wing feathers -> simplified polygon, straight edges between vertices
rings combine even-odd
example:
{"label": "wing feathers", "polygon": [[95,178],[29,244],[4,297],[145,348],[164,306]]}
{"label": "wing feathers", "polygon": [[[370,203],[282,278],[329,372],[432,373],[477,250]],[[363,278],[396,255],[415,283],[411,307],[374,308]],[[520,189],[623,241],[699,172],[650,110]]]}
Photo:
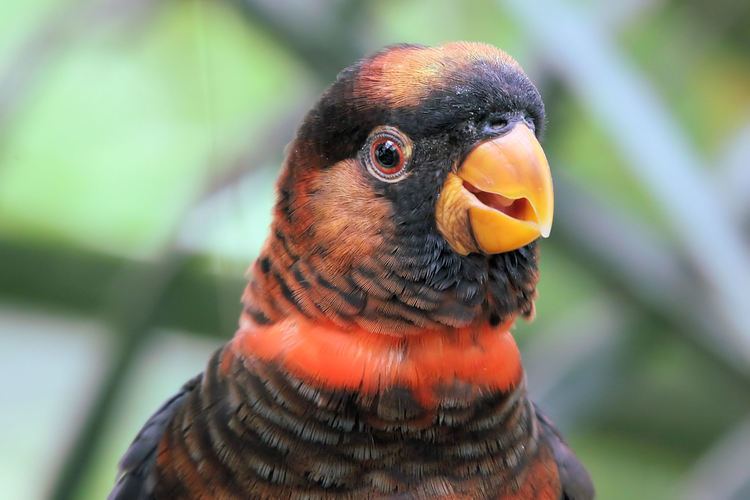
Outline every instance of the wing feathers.
{"label": "wing feathers", "polygon": [[176,412],[184,402],[188,394],[198,386],[202,379],[202,373],[184,384],[180,391],[162,405],[149,419],[138,434],[121,460],[119,466],[119,471],[117,483],[108,497],[109,500],[143,500],[151,498],[154,485],[151,475],[156,459],[156,451],[168,423]]}

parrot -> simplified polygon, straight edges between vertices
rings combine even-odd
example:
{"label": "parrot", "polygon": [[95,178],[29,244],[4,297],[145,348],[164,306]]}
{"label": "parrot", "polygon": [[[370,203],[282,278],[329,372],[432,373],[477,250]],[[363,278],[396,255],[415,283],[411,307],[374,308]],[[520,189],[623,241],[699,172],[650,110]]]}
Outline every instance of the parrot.
{"label": "parrot", "polygon": [[249,271],[236,334],[211,356],[204,371],[186,384],[144,424],[122,458],[110,499],[262,499],[394,498],[587,500],[595,497],[588,472],[550,421],[529,398],[520,352],[511,331],[517,319],[532,319],[539,275],[539,240],[550,235],[554,208],[552,176],[540,139],[546,121],[542,96],[518,63],[503,50],[480,42],[450,42],[435,46],[401,44],[389,46],[344,68],[306,115],[286,151],[278,180],[269,234]]}

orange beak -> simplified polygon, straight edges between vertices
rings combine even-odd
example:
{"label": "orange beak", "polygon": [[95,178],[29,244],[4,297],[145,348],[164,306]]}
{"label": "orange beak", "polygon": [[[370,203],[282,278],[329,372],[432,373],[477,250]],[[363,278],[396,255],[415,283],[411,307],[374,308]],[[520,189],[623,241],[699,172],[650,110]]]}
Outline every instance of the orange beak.
{"label": "orange beak", "polygon": [[490,254],[502,253],[520,248],[540,237],[547,237],[550,233],[553,218],[554,200],[551,174],[547,160],[541,146],[531,130],[523,124],[517,124],[509,133],[480,144],[474,148],[455,172],[448,175],[439,197],[436,209],[437,227],[455,251],[463,255],[475,252]]}

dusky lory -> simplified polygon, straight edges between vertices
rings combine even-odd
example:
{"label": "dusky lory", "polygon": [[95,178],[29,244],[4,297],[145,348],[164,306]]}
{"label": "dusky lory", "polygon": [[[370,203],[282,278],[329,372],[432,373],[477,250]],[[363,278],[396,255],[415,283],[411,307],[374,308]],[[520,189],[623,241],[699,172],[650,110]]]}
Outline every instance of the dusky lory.
{"label": "dusky lory", "polygon": [[233,339],[213,355],[205,369],[159,409],[143,427],[121,461],[119,477],[110,498],[422,498],[593,499],[593,488],[588,474],[554,428],[527,397],[520,355],[510,331],[517,318],[533,315],[538,275],[537,238],[549,235],[554,212],[551,173],[538,139],[545,119],[542,97],[515,60],[499,49],[484,44],[459,42],[435,47],[400,45],[389,47],[344,69],[306,116],[288,150],[278,184],[272,226],[243,295],[240,325]]}

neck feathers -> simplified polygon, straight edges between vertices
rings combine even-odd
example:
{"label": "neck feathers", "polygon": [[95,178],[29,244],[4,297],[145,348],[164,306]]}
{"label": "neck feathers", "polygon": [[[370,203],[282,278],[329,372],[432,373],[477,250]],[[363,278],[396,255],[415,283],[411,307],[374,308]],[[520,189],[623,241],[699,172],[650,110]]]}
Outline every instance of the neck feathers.
{"label": "neck feathers", "polygon": [[323,247],[302,245],[294,242],[287,231],[275,224],[272,234],[252,269],[252,278],[243,295],[243,324],[270,325],[292,316],[299,316],[315,321],[329,322],[343,329],[357,328],[369,332],[401,337],[427,330],[453,330],[485,324],[496,326],[518,315],[528,317],[533,314],[537,278],[535,246],[529,246],[507,254],[488,256],[476,255],[458,256],[440,242],[422,242],[411,247],[405,242],[394,243],[395,236],[383,242],[369,254],[363,252],[358,259],[344,258]]}
{"label": "neck feathers", "polygon": [[462,401],[468,404],[488,394],[506,392],[519,385],[523,375],[519,351],[509,330],[513,320],[494,327],[486,325],[458,329],[448,332],[441,330],[426,330],[403,337],[386,336],[357,328],[344,330],[330,323],[313,322],[299,315],[267,326],[248,325],[240,329],[230,345],[230,356],[274,364],[311,386],[333,391],[355,392],[366,398],[394,390],[422,408],[433,408],[448,401]]}

